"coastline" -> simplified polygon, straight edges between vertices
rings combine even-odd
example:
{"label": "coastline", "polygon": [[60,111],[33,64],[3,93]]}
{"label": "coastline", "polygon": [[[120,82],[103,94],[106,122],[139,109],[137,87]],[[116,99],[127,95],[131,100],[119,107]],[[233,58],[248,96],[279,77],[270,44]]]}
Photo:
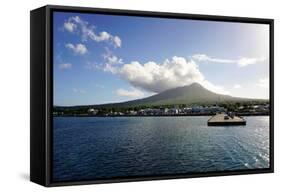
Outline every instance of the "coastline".
{"label": "coastline", "polygon": [[[53,117],[171,117],[188,116],[212,116],[217,114],[204,113],[206,114],[178,114],[156,115],[125,115],[127,114],[121,115],[97,115],[83,114],[79,114],[73,115],[75,114],[67,115],[53,115]],[[234,115],[241,116],[270,116],[269,113],[237,113]]]}

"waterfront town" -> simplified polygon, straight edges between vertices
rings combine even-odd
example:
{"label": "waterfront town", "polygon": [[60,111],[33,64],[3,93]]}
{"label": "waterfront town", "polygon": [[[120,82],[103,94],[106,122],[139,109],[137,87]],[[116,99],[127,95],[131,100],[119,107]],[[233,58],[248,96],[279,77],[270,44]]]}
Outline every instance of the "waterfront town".
{"label": "waterfront town", "polygon": [[179,106],[161,107],[143,107],[123,109],[122,108],[114,109],[100,109],[92,107],[83,108],[83,110],[57,110],[53,112],[53,116],[172,116],[205,115],[213,115],[219,113],[233,112],[240,115],[269,115],[270,106],[267,102],[262,104],[243,105],[225,106],[214,105],[210,106],[203,106],[199,105],[188,107]]}

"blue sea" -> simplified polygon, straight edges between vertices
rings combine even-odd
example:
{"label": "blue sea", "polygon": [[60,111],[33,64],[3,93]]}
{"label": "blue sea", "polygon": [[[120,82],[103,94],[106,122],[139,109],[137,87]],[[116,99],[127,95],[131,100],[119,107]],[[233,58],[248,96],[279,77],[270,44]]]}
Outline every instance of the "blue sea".
{"label": "blue sea", "polygon": [[247,126],[207,127],[208,116],[203,116],[191,117],[185,116],[181,117],[54,117],[53,132],[53,181],[89,180],[141,176],[167,175],[200,172],[238,170],[264,168],[269,168],[269,116],[254,116],[246,117]]}

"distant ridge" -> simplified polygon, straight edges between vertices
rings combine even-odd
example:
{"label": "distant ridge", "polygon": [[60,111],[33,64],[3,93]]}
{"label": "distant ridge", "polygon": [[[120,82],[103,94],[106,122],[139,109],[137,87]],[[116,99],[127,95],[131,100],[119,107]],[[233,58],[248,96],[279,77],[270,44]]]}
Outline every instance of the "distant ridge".
{"label": "distant ridge", "polygon": [[165,91],[149,97],[130,101],[118,103],[111,103],[107,104],[93,105],[98,108],[105,107],[125,107],[146,106],[150,106],[173,105],[177,105],[184,104],[188,105],[193,104],[214,104],[226,102],[252,101],[263,100],[261,99],[251,99],[247,98],[233,97],[228,95],[218,94],[211,91],[205,88],[198,83],[192,83],[192,84],[167,90]]}

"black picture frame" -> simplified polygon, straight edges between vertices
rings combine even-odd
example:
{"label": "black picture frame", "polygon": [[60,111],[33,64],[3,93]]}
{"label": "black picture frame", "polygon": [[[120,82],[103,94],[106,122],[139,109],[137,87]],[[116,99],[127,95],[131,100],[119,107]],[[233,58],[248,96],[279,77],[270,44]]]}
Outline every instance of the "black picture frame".
{"label": "black picture frame", "polygon": [[[140,181],[168,179],[188,178],[218,176],[237,175],[247,174],[268,173],[274,173],[274,19],[255,18],[203,15],[176,13],[127,10],[96,8],[49,5],[30,11],[30,66],[30,83],[31,87],[30,94],[30,180],[41,185],[50,187],[52,186],[75,185],[119,182]],[[269,68],[270,82],[270,147],[270,167],[265,169],[252,169],[233,171],[227,171],[200,173],[193,173],[177,175],[170,175],[160,176],[158,175],[146,177],[137,177],[119,178],[104,180],[71,181],[65,182],[53,182],[52,177],[52,118],[53,96],[53,37],[52,33],[53,29],[53,11],[68,12],[91,13],[113,15],[140,16],[145,17],[170,18],[200,20],[210,21],[233,22],[247,23],[268,24],[270,27],[270,59],[269,57],[270,64]]]}

